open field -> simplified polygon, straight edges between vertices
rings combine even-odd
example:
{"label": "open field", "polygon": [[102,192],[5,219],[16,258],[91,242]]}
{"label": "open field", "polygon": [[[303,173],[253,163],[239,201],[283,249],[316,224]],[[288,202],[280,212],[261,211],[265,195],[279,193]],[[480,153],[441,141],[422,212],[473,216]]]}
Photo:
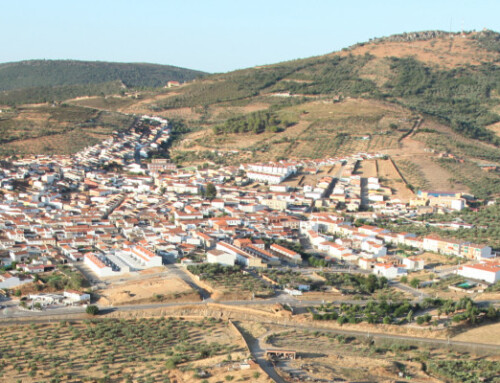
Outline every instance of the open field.
{"label": "open field", "polygon": [[[219,151],[240,150],[240,159],[247,151],[252,154],[251,159],[272,160],[282,157],[287,158],[321,158],[327,156],[335,156],[359,152],[376,152],[383,149],[399,148],[398,138],[412,125],[410,120],[411,114],[403,108],[376,100],[348,99],[342,102],[320,101],[312,101],[302,104],[283,108],[277,111],[277,117],[296,123],[284,131],[276,133],[266,132],[259,134],[233,134],[215,135],[210,129],[198,131],[188,135],[174,150],[201,152],[214,149]],[[262,104],[246,106],[242,111],[247,114],[251,110],[261,110]],[[397,126],[401,131],[392,129],[391,126]]]}
{"label": "open field", "polygon": [[[200,319],[186,320],[161,317],[157,318],[122,320],[102,320],[78,322],[61,322],[57,324],[39,324],[4,326],[0,328],[2,336],[1,355],[2,362],[1,381],[10,382],[20,379],[24,382],[39,382],[52,379],[60,381],[81,381],[89,378],[94,381],[126,382],[191,382],[206,371],[208,383],[223,380],[225,375],[231,375],[236,379],[250,380],[256,370],[245,371],[235,370],[228,373],[228,368],[215,367],[231,356],[229,366],[248,357],[248,352],[241,337],[224,322],[212,319]],[[262,382],[267,380],[255,378],[251,381]]]}
{"label": "open field", "polygon": [[18,107],[6,116],[1,116],[0,121],[0,154],[16,153],[21,155],[46,153],[59,154],[69,154],[101,141],[109,136],[113,131],[127,129],[134,122],[134,117],[112,112],[102,111],[90,108],[64,104],[52,106],[45,104]]}
{"label": "open field", "polygon": [[199,294],[192,289],[188,284],[179,278],[175,277],[163,278],[165,277],[151,277],[143,279],[122,282],[118,281],[113,282],[109,287],[104,290],[98,292],[100,297],[99,304],[108,305],[122,305],[155,302],[175,301],[177,302],[188,301],[192,302],[200,299]]}
{"label": "open field", "polygon": [[393,162],[389,159],[390,160],[377,160],[378,174],[381,183],[385,186],[390,187],[393,191],[394,196],[402,201],[407,202],[414,197],[414,193],[408,188],[406,184],[397,170],[394,166]]}
{"label": "open field", "polygon": [[497,136],[500,136],[500,122],[493,124],[488,127],[490,130],[494,131]]}
{"label": "open field", "polygon": [[[435,377],[444,375],[446,365],[450,363],[474,361],[485,365],[474,371],[479,365],[471,364],[469,372],[477,379],[484,374],[494,379],[498,370],[498,357],[478,358],[466,352],[461,353],[456,352],[452,355],[445,349],[435,349],[424,347],[418,347],[396,342],[385,343],[365,338],[348,337],[319,331],[304,331],[300,330],[280,331],[276,329],[269,331],[265,341],[269,348],[274,348],[297,351],[300,358],[292,361],[280,361],[275,363],[285,376],[300,376],[300,381],[305,381],[308,377],[332,381],[338,379],[350,381],[364,381],[393,382],[405,377],[409,380],[417,382],[441,382],[442,378]],[[455,371],[458,379],[460,371]],[[474,383],[481,380],[469,380]],[[455,382],[464,380],[451,380]]]}
{"label": "open field", "polygon": [[274,291],[269,284],[264,282],[246,271],[241,270],[238,266],[226,267],[215,264],[202,264],[198,265],[188,266],[188,271],[192,274],[194,279],[203,287],[207,286],[209,291],[213,293],[212,298],[218,300],[231,300],[236,299],[241,300],[252,299],[255,297],[269,297],[273,295]]}
{"label": "open field", "polygon": [[494,335],[496,334],[500,334],[500,323],[496,323],[471,329],[467,331],[461,333],[453,338],[453,340],[469,342],[476,342],[490,344],[500,345],[500,337]]}
{"label": "open field", "polygon": [[376,177],[378,177],[377,164],[377,160],[364,160],[359,163],[359,166],[356,172],[356,175],[358,175],[363,178]]}
{"label": "open field", "polygon": [[[425,120],[415,134],[402,140],[402,152],[387,151],[392,157],[409,183],[418,188],[436,190],[453,190],[473,193],[482,198],[488,195],[494,195],[499,192],[495,185],[500,178],[499,174],[491,173],[487,174],[480,170],[476,163],[491,163],[500,164],[500,155],[497,147],[462,136],[443,125],[431,120]],[[438,153],[447,153],[463,160],[461,162],[451,163],[439,158]]]}
{"label": "open field", "polygon": [[362,55],[369,54],[379,58],[394,57],[406,57],[411,56],[425,63],[432,65],[436,65],[447,68],[452,68],[465,65],[465,64],[478,65],[482,62],[494,61],[497,56],[494,52],[489,52],[471,44],[468,40],[464,39],[459,36],[450,37],[446,36],[428,40],[422,40],[412,41],[411,44],[407,42],[386,41],[382,43],[369,44],[365,44],[340,52],[340,54],[346,54]]}

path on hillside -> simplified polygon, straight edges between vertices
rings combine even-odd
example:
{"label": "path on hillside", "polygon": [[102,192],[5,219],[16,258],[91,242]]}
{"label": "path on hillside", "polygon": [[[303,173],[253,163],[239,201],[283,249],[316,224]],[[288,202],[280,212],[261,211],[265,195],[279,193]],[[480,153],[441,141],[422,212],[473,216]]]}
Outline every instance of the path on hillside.
{"label": "path on hillside", "polygon": [[255,338],[247,342],[248,345],[252,354],[260,366],[267,374],[267,375],[277,383],[287,383],[287,381],[280,376],[275,369],[271,361],[267,359],[266,354],[266,343],[265,338],[273,331],[270,331],[257,338]]}

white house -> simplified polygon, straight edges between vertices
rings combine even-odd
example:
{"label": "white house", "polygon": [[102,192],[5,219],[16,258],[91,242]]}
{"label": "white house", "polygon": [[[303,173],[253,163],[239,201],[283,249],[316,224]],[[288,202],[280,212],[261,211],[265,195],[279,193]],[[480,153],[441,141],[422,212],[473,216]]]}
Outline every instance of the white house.
{"label": "white house", "polygon": [[162,266],[162,258],[151,251],[139,245],[131,248],[131,256],[145,268],[148,268]]}
{"label": "white house", "polygon": [[375,275],[382,276],[388,279],[393,279],[407,274],[407,272],[405,268],[400,268],[395,265],[387,263],[378,263],[374,265],[373,272]]}
{"label": "white house", "polygon": [[319,246],[319,250],[327,252],[330,256],[340,259],[341,256],[351,252],[346,248],[336,243],[328,241],[325,242],[321,243]]}
{"label": "white house", "polygon": [[386,256],[387,252],[387,248],[384,246],[373,241],[363,241],[361,244],[361,249],[367,252],[375,255],[379,257],[381,257]]}
{"label": "white house", "polygon": [[279,255],[284,257],[289,261],[296,263],[300,263],[302,260],[301,255],[285,247],[276,244],[272,244],[270,248],[271,251]]}
{"label": "white house", "polygon": [[425,265],[425,261],[423,259],[414,257],[407,257],[409,258],[404,258],[402,262],[405,267],[409,270],[415,271],[422,270],[423,270]]}
{"label": "white house", "polygon": [[101,260],[96,254],[90,253],[86,253],[84,259],[84,264],[90,268],[97,276],[102,277],[106,277],[115,276],[120,273],[115,270],[113,270],[112,266],[108,265]]}
{"label": "white house", "polygon": [[90,294],[86,293],[83,293],[79,291],[73,290],[65,290],[63,294],[67,299],[73,303],[90,302],[90,298],[91,298]]}
{"label": "white house", "polygon": [[216,246],[216,249],[229,254],[233,256],[235,260],[235,262],[245,266],[249,266],[249,262],[250,254],[248,254],[240,249],[230,244],[223,241],[219,241]]}
{"label": "white house", "polygon": [[207,262],[210,263],[215,263],[220,264],[226,266],[234,266],[236,262],[236,255],[234,254],[215,249],[214,249],[207,252]]}
{"label": "white house", "polygon": [[462,276],[466,278],[470,278],[485,281],[489,283],[495,283],[500,280],[500,263],[483,263],[481,264],[469,265],[465,265],[460,268],[457,273]]}
{"label": "white house", "polygon": [[4,289],[5,288],[15,288],[24,284],[28,283],[33,282],[33,278],[30,276],[24,276],[21,278],[17,275],[13,275],[9,273],[3,273],[5,274],[0,274],[0,288]]}
{"label": "white house", "polygon": [[358,265],[360,268],[364,270],[368,270],[373,269],[375,264],[376,264],[376,260],[371,258],[366,258],[362,257],[358,259]]}

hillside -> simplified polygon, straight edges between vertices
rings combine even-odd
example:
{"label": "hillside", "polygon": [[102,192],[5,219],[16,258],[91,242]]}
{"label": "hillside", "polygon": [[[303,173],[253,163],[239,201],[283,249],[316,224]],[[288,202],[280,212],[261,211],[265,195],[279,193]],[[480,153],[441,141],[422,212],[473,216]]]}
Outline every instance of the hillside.
{"label": "hillside", "polygon": [[155,114],[176,120],[184,133],[174,144],[171,156],[180,164],[211,162],[217,164],[296,157],[307,158],[342,155],[361,151],[386,153],[391,156],[406,181],[417,188],[429,188],[469,190],[483,197],[500,194],[500,174],[479,171],[481,165],[491,163],[500,165],[500,65],[500,34],[491,31],[456,33],[426,31],[379,38],[322,56],[208,76],[172,89],[160,89],[136,92],[133,96],[120,94],[74,98],[64,101],[73,107],[123,115],[138,114]]}
{"label": "hillside", "polygon": [[123,88],[129,88],[162,87],[169,81],[187,82],[205,74],[203,72],[171,66],[139,63],[122,63],[61,60],[32,60],[26,61],[0,64],[0,104],[17,103],[42,102],[50,100],[62,100],[83,95],[110,94],[117,93]]}

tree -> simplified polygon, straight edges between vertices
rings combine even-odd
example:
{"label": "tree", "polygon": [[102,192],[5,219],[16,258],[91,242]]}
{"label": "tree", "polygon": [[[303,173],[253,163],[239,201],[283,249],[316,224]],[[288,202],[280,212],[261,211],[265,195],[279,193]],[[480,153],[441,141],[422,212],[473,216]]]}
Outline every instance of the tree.
{"label": "tree", "polygon": [[412,278],[410,282],[411,287],[415,288],[419,288],[418,287],[420,283],[420,280],[417,278]]}
{"label": "tree", "polygon": [[208,183],[206,187],[205,196],[207,198],[210,200],[214,199],[215,198],[217,194],[217,190],[214,184],[212,183]]}
{"label": "tree", "polygon": [[414,313],[413,310],[410,310],[407,315],[407,318],[406,318],[409,324],[410,323],[412,322]]}
{"label": "tree", "polygon": [[98,315],[99,311],[99,308],[97,306],[93,305],[88,305],[86,309],[86,313],[93,316]]}
{"label": "tree", "polygon": [[489,319],[495,319],[497,316],[497,310],[493,307],[495,306],[490,305],[488,308],[486,315]]}
{"label": "tree", "polygon": [[341,325],[342,325],[347,322],[347,318],[344,316],[339,316],[337,320],[338,324]]}

